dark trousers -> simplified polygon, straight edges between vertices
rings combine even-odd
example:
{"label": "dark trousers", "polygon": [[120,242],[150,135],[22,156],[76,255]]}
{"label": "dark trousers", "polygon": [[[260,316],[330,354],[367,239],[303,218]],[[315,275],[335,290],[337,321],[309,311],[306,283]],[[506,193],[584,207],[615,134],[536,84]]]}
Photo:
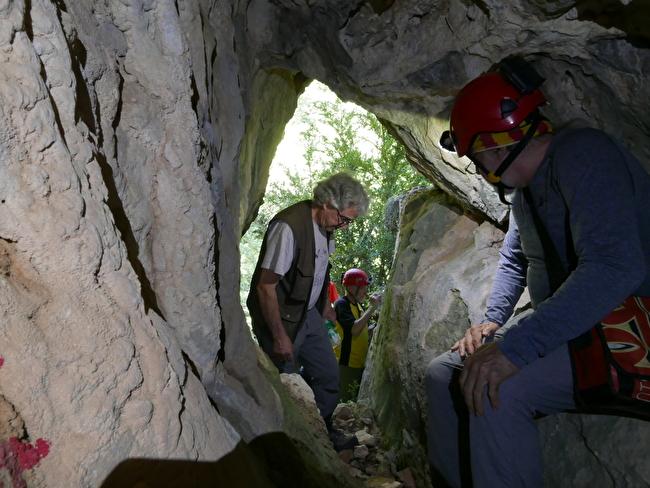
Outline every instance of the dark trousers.
{"label": "dark trousers", "polygon": [[[458,385],[458,377],[462,367],[462,362],[458,353],[445,353],[433,360],[428,367],[425,382],[427,398],[427,431],[429,460],[433,469],[453,487],[467,486],[468,476],[460,475],[466,460],[470,466],[474,488],[540,488],[543,484],[542,456],[535,418],[538,414],[550,414],[575,408],[573,397],[573,380],[567,344],[524,367],[517,373],[503,382],[499,389],[499,407],[493,410],[484,392],[484,412],[482,416],[468,415]],[[470,450],[468,459],[462,445]]]}
{"label": "dark trousers", "polygon": [[[274,362],[281,373],[300,373],[311,388],[321,415],[325,420],[329,428],[330,419],[339,399],[339,371],[337,361],[327,331],[324,319],[316,309],[312,308],[308,311],[304,322],[300,328],[293,343],[293,362]],[[263,349],[272,359],[272,341],[261,339],[260,344]]]}

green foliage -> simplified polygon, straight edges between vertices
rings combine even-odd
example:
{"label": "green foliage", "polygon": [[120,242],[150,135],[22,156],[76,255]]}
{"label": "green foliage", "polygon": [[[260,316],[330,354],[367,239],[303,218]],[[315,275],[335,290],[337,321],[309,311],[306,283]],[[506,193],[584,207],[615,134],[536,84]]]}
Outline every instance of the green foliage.
{"label": "green foliage", "polygon": [[[260,209],[258,217],[242,240],[242,254],[248,245],[247,240],[261,241],[268,222],[278,211],[302,199],[310,198],[316,183],[332,174],[343,171],[350,173],[363,184],[370,198],[370,207],[367,215],[358,219],[347,229],[336,231],[336,251],[331,258],[332,269],[331,276],[338,286],[341,275],[350,267],[359,267],[370,273],[373,277],[375,288],[382,288],[387,281],[394,250],[396,229],[386,225],[385,214],[387,203],[392,197],[402,194],[414,187],[430,184],[425,178],[415,171],[406,159],[403,146],[397,142],[374,115],[338,101],[332,102],[315,102],[308,107],[299,107],[303,114],[302,121],[306,128],[301,135],[306,147],[305,154],[306,168],[287,171],[288,184],[272,184],[267,190],[264,203]],[[246,271],[242,268],[242,287],[247,287]]]}
{"label": "green foliage", "polygon": [[[341,392],[341,397],[342,401],[355,401],[357,400],[360,387],[360,382],[355,380],[350,383],[346,386],[346,391]],[[342,400],[346,398],[348,400]]]}

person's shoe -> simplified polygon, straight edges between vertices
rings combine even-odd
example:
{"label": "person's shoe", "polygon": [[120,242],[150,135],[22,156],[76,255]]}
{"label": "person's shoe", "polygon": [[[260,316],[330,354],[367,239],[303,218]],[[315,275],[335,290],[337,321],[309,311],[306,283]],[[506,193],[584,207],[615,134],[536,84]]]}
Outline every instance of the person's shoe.
{"label": "person's shoe", "polygon": [[341,431],[337,429],[332,429],[329,433],[329,437],[331,441],[336,452],[340,452],[346,450],[350,450],[354,448],[359,443],[357,438],[355,435],[349,436],[346,435]]}

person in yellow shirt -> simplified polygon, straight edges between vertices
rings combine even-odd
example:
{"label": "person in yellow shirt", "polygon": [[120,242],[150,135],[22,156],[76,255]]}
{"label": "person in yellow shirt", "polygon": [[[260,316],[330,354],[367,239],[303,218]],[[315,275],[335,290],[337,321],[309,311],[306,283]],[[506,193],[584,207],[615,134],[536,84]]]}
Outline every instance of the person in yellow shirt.
{"label": "person in yellow shirt", "polygon": [[381,303],[382,295],[377,293],[370,296],[368,309],[364,310],[362,303],[366,299],[370,280],[368,274],[359,268],[353,268],[346,271],[341,280],[346,293],[333,304],[337,316],[336,330],[342,340],[334,349],[339,364],[341,401],[356,401],[358,390],[362,377],[369,345],[369,320]]}

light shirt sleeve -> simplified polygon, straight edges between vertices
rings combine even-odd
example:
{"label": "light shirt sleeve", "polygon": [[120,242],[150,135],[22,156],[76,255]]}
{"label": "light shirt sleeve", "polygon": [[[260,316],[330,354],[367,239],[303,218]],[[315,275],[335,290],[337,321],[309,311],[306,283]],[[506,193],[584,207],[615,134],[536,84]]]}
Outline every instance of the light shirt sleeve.
{"label": "light shirt sleeve", "polygon": [[270,224],[267,234],[266,251],[260,267],[269,270],[283,277],[290,269],[294,253],[294,240],[293,233],[290,227],[287,223],[281,221],[277,221]]}

